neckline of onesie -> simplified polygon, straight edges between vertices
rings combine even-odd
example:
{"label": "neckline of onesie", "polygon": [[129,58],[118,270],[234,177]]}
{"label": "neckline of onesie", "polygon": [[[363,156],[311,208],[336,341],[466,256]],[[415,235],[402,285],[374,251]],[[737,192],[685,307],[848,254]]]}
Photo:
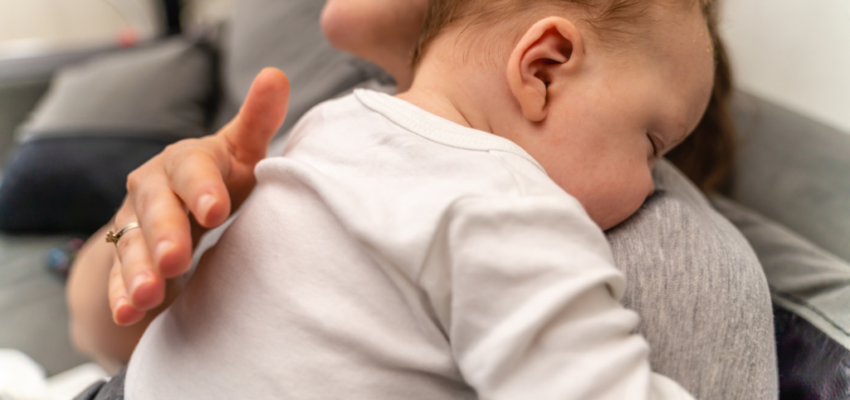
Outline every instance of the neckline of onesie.
{"label": "neckline of onesie", "polygon": [[365,89],[356,89],[354,93],[358,100],[368,108],[382,115],[403,128],[434,142],[466,150],[483,151],[498,151],[513,154],[521,157],[532,163],[544,172],[542,166],[522,148],[508,139],[479,130],[463,126],[433,114],[401,99],[383,93]]}

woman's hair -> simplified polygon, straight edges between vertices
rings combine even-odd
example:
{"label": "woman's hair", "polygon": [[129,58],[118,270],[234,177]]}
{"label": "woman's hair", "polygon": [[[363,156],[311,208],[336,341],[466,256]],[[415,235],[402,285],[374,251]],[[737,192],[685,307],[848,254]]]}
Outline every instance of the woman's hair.
{"label": "woman's hair", "polygon": [[716,1],[706,7],[706,15],[714,46],[716,64],[714,83],[711,99],[705,114],[694,132],[682,143],[665,156],[706,193],[722,190],[729,181],[736,151],[736,133],[729,106],[733,85],[733,78],[725,48],[717,32],[717,16]]}
{"label": "woman's hair", "polygon": [[[424,26],[413,55],[412,64],[415,68],[428,46],[446,27],[463,20],[471,24],[488,24],[497,21],[507,15],[515,15],[536,6],[574,6],[584,11],[584,20],[605,43],[616,45],[628,44],[629,38],[639,36],[639,30],[632,29],[652,21],[646,19],[648,6],[654,2],[664,1],[671,4],[692,2],[697,0],[429,0]],[[717,31],[717,0],[698,0],[704,15],[713,41],[716,62],[714,85],[710,102],[704,116],[696,129],[689,137],[666,156],[673,163],[705,192],[716,191],[727,182],[731,170],[736,148],[734,127],[729,109],[729,102],[732,89],[732,76],[726,51]]]}

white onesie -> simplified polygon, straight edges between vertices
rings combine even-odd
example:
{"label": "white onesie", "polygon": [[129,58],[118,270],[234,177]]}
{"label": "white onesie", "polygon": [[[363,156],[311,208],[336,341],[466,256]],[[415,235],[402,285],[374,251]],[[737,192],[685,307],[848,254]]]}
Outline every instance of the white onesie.
{"label": "white onesie", "polygon": [[624,276],[614,267],[608,242],[577,201],[558,187],[523,149],[506,139],[457,125],[383,93],[359,90],[352,95],[316,106],[295,128],[283,156],[265,160],[257,166],[258,192],[215,247],[207,253],[183,294],[150,325],[134,353],[128,369],[125,394],[128,400],[167,399],[534,399],[614,399],[691,398],[677,384],[649,370],[647,342],[633,333],[639,318],[618,303],[624,289]]}

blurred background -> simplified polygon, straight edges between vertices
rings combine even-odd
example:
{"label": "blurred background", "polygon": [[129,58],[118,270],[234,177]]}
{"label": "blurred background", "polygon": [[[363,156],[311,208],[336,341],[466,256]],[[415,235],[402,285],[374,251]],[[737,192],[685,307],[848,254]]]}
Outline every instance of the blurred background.
{"label": "blurred background", "polygon": [[0,5],[0,58],[28,56],[53,51],[112,44],[119,40],[134,37],[138,40],[148,40],[165,33],[177,33],[177,26],[174,20],[167,20],[170,8],[183,8],[179,22],[190,29],[224,18],[234,0],[185,0],[177,1],[149,0],[1,0]]}
{"label": "blurred background", "polygon": [[122,47],[131,47],[171,35],[197,32],[216,25],[226,18],[235,0],[0,0],[0,89],[0,151],[0,171],[4,165],[13,141],[13,132],[21,122],[21,110],[30,110],[45,90],[38,90],[56,69],[99,53]]}

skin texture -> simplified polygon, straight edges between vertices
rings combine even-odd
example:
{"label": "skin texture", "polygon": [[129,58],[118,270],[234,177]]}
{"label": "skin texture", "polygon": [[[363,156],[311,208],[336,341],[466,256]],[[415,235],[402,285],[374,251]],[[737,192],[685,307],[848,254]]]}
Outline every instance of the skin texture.
{"label": "skin texture", "polygon": [[418,38],[424,19],[427,0],[328,0],[322,14],[321,24],[327,40],[336,48],[355,54],[359,57],[381,66],[396,79],[399,91],[408,90],[414,74],[410,68],[413,45]]}
{"label": "skin texture", "polygon": [[459,124],[505,137],[518,144],[540,163],[554,181],[581,202],[592,219],[604,230],[614,226],[633,214],[654,190],[651,169],[656,159],[684,139],[695,128],[707,107],[713,83],[714,63],[707,26],[698,4],[686,10],[653,6],[652,11],[659,22],[649,30],[647,41],[628,51],[613,51],[602,46],[591,30],[566,12],[562,15],[542,18],[525,31],[512,49],[504,52],[494,51],[492,58],[468,57],[471,62],[457,63],[456,48],[466,48],[458,44],[477,36],[510,37],[510,31],[468,33],[463,26],[448,30],[434,41],[416,74],[411,90],[397,96],[422,108]]}

